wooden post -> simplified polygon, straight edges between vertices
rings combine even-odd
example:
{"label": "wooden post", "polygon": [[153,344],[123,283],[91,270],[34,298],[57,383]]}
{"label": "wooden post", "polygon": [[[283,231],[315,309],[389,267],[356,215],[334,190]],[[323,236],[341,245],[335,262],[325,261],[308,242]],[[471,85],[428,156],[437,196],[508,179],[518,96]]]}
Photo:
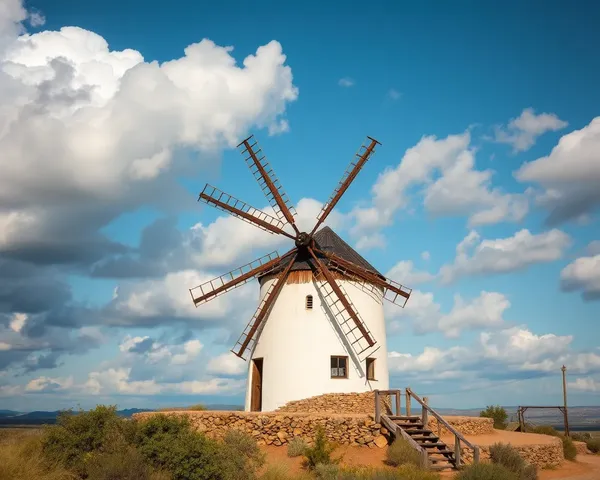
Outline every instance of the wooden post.
{"label": "wooden post", "polygon": [[421,467],[425,470],[429,469],[429,458],[426,450],[422,448],[421,453]]}
{"label": "wooden post", "polygon": [[396,414],[396,415],[400,416],[401,414],[401,391],[396,389],[395,394]]}
{"label": "wooden post", "polygon": [[561,369],[562,373],[563,389],[564,411],[563,409],[564,422],[565,434],[568,438],[570,435],[568,419],[567,394],[566,377],[566,366],[563,365]]}
{"label": "wooden post", "polygon": [[518,412],[518,419],[520,427],[520,431],[524,433],[525,431],[524,415],[523,414],[522,407],[519,406],[518,409],[517,414]]}
{"label": "wooden post", "polygon": [[375,395],[375,422],[378,423],[380,422],[381,416],[379,396],[379,390],[377,389],[374,391]]}
{"label": "wooden post", "polygon": [[480,450],[478,446],[476,446],[474,450],[473,464],[474,463],[479,463],[480,457]]}
{"label": "wooden post", "polygon": [[[428,420],[428,411],[426,407],[424,406],[422,406],[422,422],[424,426],[424,428],[427,428]],[[423,397],[423,402],[426,404],[428,404],[428,397]]]}
{"label": "wooden post", "polygon": [[456,463],[455,465],[457,469],[460,468],[461,464],[461,453],[460,440],[457,435],[456,437],[455,435],[455,445],[454,450]]}
{"label": "wooden post", "polygon": [[411,416],[411,400],[410,391],[407,387],[406,392],[406,414],[407,416]]}

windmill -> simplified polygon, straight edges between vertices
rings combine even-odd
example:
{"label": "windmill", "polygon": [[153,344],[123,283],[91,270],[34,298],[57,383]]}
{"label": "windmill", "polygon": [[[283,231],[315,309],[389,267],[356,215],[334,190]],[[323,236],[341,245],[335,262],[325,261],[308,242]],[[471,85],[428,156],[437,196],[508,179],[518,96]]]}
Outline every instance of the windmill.
{"label": "windmill", "polygon": [[199,195],[200,201],[229,213],[269,233],[284,236],[294,241],[294,247],[282,256],[274,252],[189,290],[194,303],[198,306],[256,278],[261,288],[259,305],[231,352],[244,360],[250,359],[245,410],[260,411],[273,410],[291,401],[325,393],[354,392],[388,388],[387,354],[382,299],[404,307],[412,291],[381,274],[328,227],[319,229],[380,143],[368,136],[317,217],[316,223],[310,232],[300,231],[295,222],[296,213],[276,176],[254,137],[250,136],[237,146],[274,211],[274,215],[261,211],[208,184]]}

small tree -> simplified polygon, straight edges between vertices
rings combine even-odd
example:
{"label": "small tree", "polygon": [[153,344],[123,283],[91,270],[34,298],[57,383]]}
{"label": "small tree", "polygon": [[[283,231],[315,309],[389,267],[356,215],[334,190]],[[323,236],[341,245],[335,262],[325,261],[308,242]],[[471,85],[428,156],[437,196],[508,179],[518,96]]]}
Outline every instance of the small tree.
{"label": "small tree", "polygon": [[339,459],[335,459],[331,458],[331,455],[335,449],[335,446],[327,441],[324,429],[320,424],[316,429],[316,433],[314,445],[305,449],[304,454],[306,461],[306,466],[312,471],[318,464],[334,464],[339,462]]}
{"label": "small tree", "polygon": [[480,417],[492,418],[494,422],[494,428],[499,429],[505,429],[507,425],[507,420],[508,416],[506,411],[502,406],[497,405],[495,406],[487,406],[486,409],[480,412]]}

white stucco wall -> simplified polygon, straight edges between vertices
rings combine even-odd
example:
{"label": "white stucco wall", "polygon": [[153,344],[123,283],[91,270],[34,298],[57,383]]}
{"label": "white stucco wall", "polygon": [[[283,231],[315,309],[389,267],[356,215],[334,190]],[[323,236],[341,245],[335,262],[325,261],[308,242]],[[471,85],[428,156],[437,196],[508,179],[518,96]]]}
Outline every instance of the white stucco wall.
{"label": "white stucco wall", "polygon": [[[389,388],[386,336],[382,301],[363,291],[351,282],[341,281],[343,287],[377,343],[378,350],[368,356],[375,359],[375,381],[367,381],[365,361],[361,359],[359,367],[352,359],[353,355],[341,341],[330,317],[322,307],[320,298],[314,283],[285,284],[259,336],[252,358],[263,358],[262,411],[273,411],[290,401],[302,399],[326,393],[347,393]],[[331,378],[330,359],[332,355],[349,356],[348,379]],[[250,394],[252,378],[252,361],[248,360],[249,370],[245,409],[250,411]],[[307,295],[313,295],[313,309],[305,309],[305,299]],[[261,298],[265,293],[274,280],[270,280],[261,287]]]}

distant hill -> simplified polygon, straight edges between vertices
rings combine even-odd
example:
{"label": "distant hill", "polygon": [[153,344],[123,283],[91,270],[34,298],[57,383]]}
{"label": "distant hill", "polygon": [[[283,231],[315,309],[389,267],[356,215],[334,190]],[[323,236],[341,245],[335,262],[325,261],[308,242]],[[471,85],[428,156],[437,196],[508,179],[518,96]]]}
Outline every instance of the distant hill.
{"label": "distant hill", "polygon": [[[60,411],[36,411],[23,413],[9,410],[0,410],[0,426],[23,425],[55,424]],[[153,409],[147,409],[131,408],[116,411],[118,415],[129,419],[135,413],[154,411]],[[239,410],[244,408],[236,404],[234,405],[212,404],[214,405],[206,405],[207,410]]]}

